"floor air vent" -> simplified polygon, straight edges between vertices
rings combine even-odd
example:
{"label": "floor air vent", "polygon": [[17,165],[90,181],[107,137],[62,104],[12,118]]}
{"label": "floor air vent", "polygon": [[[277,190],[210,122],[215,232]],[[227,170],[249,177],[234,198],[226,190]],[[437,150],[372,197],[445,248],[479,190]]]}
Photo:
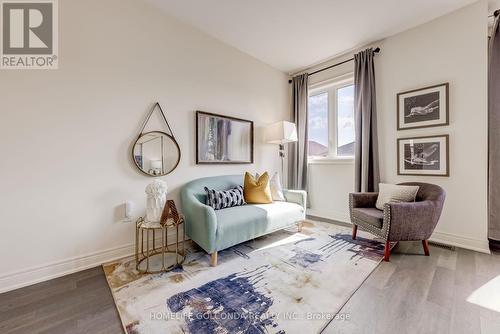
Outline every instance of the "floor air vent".
{"label": "floor air vent", "polygon": [[429,241],[429,245],[431,245],[435,247],[440,247],[438,248],[446,249],[451,251],[455,251],[457,247],[449,245],[433,241]]}

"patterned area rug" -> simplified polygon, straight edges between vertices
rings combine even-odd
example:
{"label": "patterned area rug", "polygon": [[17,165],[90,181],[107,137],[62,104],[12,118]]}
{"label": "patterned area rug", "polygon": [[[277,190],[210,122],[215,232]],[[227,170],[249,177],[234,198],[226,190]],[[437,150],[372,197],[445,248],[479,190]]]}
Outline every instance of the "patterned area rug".
{"label": "patterned area rug", "polygon": [[209,255],[199,250],[191,249],[182,267],[168,273],[149,275],[141,275],[136,272],[134,260],[129,258],[103,266],[125,329],[129,334],[184,333],[200,334],[213,333],[318,333],[331,321],[349,321],[350,314],[337,314],[342,306],[383,259],[383,244],[363,232],[359,232],[357,240],[352,240],[349,228],[326,223],[305,221],[301,232],[284,230],[238,245],[219,253],[219,263],[217,267],[209,267]]}

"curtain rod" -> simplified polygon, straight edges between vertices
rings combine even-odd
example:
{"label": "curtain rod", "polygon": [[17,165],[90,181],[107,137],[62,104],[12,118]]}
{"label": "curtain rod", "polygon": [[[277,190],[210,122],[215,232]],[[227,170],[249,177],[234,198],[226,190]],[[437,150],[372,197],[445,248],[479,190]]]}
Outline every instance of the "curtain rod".
{"label": "curtain rod", "polygon": [[[328,66],[324,68],[320,69],[308,74],[309,75],[313,75],[326,70],[336,67],[343,64],[354,60],[354,57],[351,58],[332,65]],[[378,53],[380,52],[380,48],[378,47],[374,49],[374,53]],[[292,83],[292,80],[288,80],[289,84]]]}
{"label": "curtain rod", "polygon": [[495,17],[500,15],[500,9],[496,9],[498,10],[495,10],[493,14],[488,16],[489,17]]}

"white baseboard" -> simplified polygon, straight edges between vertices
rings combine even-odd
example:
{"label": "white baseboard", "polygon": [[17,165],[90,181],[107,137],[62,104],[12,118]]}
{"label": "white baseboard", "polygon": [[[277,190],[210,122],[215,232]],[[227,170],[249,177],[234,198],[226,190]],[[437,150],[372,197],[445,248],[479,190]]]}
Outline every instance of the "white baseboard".
{"label": "white baseboard", "polygon": [[[440,243],[447,245],[454,246],[479,252],[490,254],[490,252],[488,240],[483,240],[470,238],[449,233],[435,231],[431,236],[430,240],[435,242]],[[311,209],[307,209],[307,214],[313,216],[320,217],[345,223],[350,223],[350,219],[347,215],[340,213],[328,212],[330,213],[325,213]]]}
{"label": "white baseboard", "polygon": [[[0,276],[0,293],[6,292],[59,277],[101,265],[105,263],[113,261],[126,257],[131,256],[135,254],[135,243],[125,245],[121,246],[67,259],[33,267],[19,271],[8,273]],[[172,239],[167,240],[168,244],[174,243],[175,241],[172,235]],[[159,244],[162,241],[158,239]]]}
{"label": "white baseboard", "polygon": [[431,236],[430,241],[458,247],[484,253],[490,254],[489,244],[487,239],[483,240],[470,238],[449,233],[435,231]]}
{"label": "white baseboard", "polygon": [[307,209],[306,213],[309,215],[324,218],[331,220],[337,221],[350,224],[351,223],[350,218],[348,214],[340,212],[328,212],[328,213],[317,210],[311,209]]}

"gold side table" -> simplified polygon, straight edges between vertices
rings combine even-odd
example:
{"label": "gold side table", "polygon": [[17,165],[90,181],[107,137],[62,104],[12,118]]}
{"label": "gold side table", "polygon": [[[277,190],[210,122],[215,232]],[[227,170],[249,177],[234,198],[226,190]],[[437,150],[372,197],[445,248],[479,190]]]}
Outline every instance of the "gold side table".
{"label": "gold side table", "polygon": [[[135,250],[136,270],[144,274],[153,274],[163,272],[167,272],[180,266],[185,261],[185,238],[184,219],[178,212],[173,200],[167,200],[162,215],[160,222],[148,222],[141,216],[136,223],[136,245]],[[175,233],[175,243],[168,245],[168,237]],[[157,234],[161,235],[160,242],[157,241]],[[179,228],[183,229],[180,236]]]}

